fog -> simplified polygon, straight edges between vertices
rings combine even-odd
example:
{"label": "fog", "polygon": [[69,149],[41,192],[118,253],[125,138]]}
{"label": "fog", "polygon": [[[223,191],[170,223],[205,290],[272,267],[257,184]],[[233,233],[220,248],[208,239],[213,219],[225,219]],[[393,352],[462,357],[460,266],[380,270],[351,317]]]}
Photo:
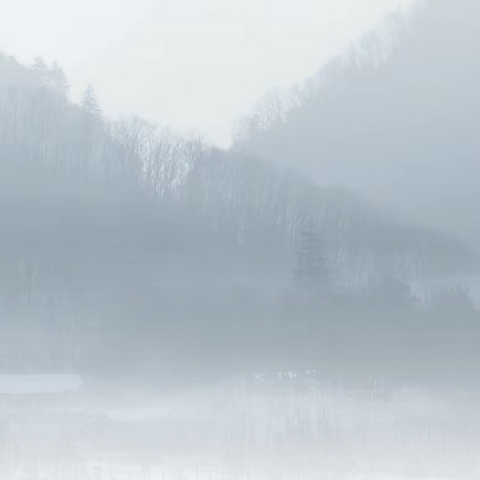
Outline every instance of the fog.
{"label": "fog", "polygon": [[366,36],[352,50],[321,69],[305,86],[301,102],[289,112],[285,123],[252,140],[248,149],[275,160],[301,165],[321,183],[347,185],[387,205],[408,221],[456,233],[473,246],[479,241],[474,210],[470,207],[477,189],[476,178],[479,143],[477,134],[479,103],[478,90],[479,72],[477,19],[479,6],[474,0],[460,3],[448,2],[425,2],[417,6],[410,22],[400,17],[392,19],[389,35],[382,30]]}
{"label": "fog", "polygon": [[165,122],[178,128],[199,130],[220,146],[230,146],[232,127],[239,114],[248,112],[263,93],[271,88],[286,87],[310,75],[325,60],[344,49],[352,39],[380,22],[384,16],[399,3],[407,5],[415,0],[325,0],[321,2],[302,0],[292,9],[290,1],[278,1],[273,6],[270,0],[178,0],[174,2],[156,2],[152,0],[123,0],[119,8],[115,0],[85,0],[78,2],[21,0],[9,5],[9,15],[0,17],[0,50],[13,55],[20,61],[28,63],[39,54],[49,62],[56,60],[62,64],[71,85],[70,94],[76,101],[89,83],[94,85],[105,111],[110,115],[128,115],[134,113],[155,122]]}
{"label": "fog", "polygon": [[[302,70],[288,72],[297,83],[285,89],[281,79],[235,124],[233,144],[226,149],[211,143],[200,127],[188,133],[166,123],[154,123],[135,110],[117,118],[90,84],[76,100],[62,63],[40,57],[28,62],[0,52],[0,477],[5,480],[242,479],[335,479],[478,478],[480,438],[478,403],[478,336],[480,332],[480,270],[476,211],[479,110],[478,7],[473,0],[440,3],[431,0],[396,11],[355,40],[327,62],[319,63],[306,81]],[[342,7],[345,17],[357,11],[347,3]],[[300,18],[299,5],[291,5],[292,19]],[[177,62],[188,61],[179,49]],[[370,19],[379,12],[371,3]]]}

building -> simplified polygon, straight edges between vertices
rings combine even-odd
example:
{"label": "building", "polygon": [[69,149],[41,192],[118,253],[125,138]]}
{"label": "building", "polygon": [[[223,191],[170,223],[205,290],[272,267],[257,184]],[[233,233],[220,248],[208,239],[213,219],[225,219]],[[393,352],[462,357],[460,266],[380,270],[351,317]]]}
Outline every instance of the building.
{"label": "building", "polygon": [[82,379],[77,375],[65,375],[0,375],[0,416],[7,420],[13,433],[24,439],[52,439],[63,433],[70,435],[73,439],[81,441],[84,436],[84,428],[88,417],[83,404],[81,395],[83,384]]}

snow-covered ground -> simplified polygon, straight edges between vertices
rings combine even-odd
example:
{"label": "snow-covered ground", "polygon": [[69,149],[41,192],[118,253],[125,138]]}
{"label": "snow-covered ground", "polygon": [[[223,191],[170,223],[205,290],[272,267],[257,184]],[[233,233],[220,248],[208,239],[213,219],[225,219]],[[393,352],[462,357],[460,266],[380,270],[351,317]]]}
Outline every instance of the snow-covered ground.
{"label": "snow-covered ground", "polygon": [[[190,459],[169,459],[161,466],[145,465],[132,463],[128,465],[120,463],[110,463],[98,464],[89,466],[87,474],[92,478],[124,480],[136,479],[165,480],[228,480],[232,479],[269,480],[311,479],[373,480],[449,480],[453,477],[448,477],[417,475],[394,475],[380,472],[358,473],[332,475],[325,472],[316,472],[309,476],[300,471],[296,473],[288,473],[270,476],[252,473],[252,474],[239,475],[220,469],[213,464],[209,464],[202,460]],[[462,478],[475,478],[473,477],[458,477]]]}
{"label": "snow-covered ground", "polygon": [[111,477],[120,480],[223,480],[225,476],[214,460],[210,457],[205,457],[189,455],[175,456],[161,456],[154,464],[149,472],[146,472],[145,478],[140,462],[133,462],[126,459],[133,458],[138,455],[138,451],[130,454],[121,453],[102,453],[96,460],[92,454],[87,463],[87,467],[93,479],[94,477],[94,468],[100,468],[101,480],[110,480]]}

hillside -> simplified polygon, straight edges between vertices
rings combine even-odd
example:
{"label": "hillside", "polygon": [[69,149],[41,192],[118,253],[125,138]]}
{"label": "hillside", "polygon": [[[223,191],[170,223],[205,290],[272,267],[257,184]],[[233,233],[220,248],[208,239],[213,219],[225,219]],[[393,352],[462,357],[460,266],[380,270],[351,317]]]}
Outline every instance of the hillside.
{"label": "hillside", "polygon": [[[319,346],[315,332],[337,319],[338,329],[362,319],[374,326],[387,325],[383,308],[391,309],[389,318],[407,315],[412,322],[422,312],[414,307],[409,283],[447,273],[477,271],[477,258],[452,236],[399,223],[369,201],[347,190],[320,187],[297,171],[273,165],[254,156],[215,150],[196,137],[183,137],[165,127],[134,118],[114,122],[105,118],[91,88],[78,106],[68,100],[68,83],[59,66],[38,62],[32,67],[24,67],[10,58],[0,57],[0,222],[2,226],[0,289],[1,332],[4,343],[4,371],[87,371],[110,378],[127,375],[139,382],[146,378],[183,378],[188,374],[201,380],[203,374],[215,375],[256,362],[276,362],[281,352],[278,346],[285,341],[295,356],[303,354],[302,342]],[[297,278],[297,258],[306,230],[318,235],[329,285],[321,291],[304,291]],[[312,308],[309,298],[322,294],[330,311],[326,316],[322,304]],[[453,299],[471,315],[468,292]],[[29,340],[32,331],[41,341],[33,347]]]}
{"label": "hillside", "polygon": [[[470,207],[479,201],[478,159],[480,152],[480,64],[478,19],[480,14],[480,4],[474,0],[437,2],[430,0],[407,21],[396,21],[389,38],[382,29],[367,37],[343,57],[335,59],[304,85],[300,101],[286,113],[284,121],[271,122],[267,128],[253,128],[247,139],[234,148],[278,163],[296,165],[322,185],[341,185],[365,194],[394,211],[405,221],[436,228],[453,234],[477,248],[480,235],[477,209]],[[396,41],[386,44],[393,37]]]}

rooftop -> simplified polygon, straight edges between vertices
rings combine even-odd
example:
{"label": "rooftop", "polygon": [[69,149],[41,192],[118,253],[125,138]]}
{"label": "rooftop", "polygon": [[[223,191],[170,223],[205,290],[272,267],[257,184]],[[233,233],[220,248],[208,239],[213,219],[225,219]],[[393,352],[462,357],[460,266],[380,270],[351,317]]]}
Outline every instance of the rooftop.
{"label": "rooftop", "polygon": [[152,408],[135,408],[118,410],[112,411],[108,411],[104,412],[107,417],[116,422],[143,422],[156,421],[168,415],[172,412],[171,408],[154,407]]}

